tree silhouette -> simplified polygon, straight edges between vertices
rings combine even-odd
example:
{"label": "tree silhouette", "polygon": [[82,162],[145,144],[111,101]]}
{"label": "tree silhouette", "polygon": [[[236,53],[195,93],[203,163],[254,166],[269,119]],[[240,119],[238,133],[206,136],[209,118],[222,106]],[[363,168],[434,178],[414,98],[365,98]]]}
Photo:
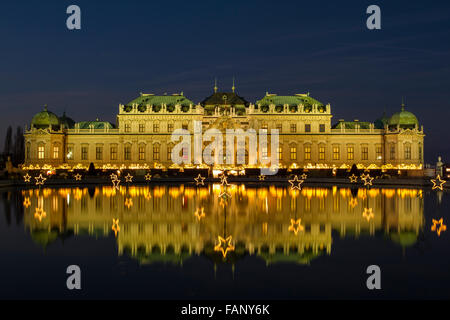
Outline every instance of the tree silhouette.
{"label": "tree silhouette", "polygon": [[7,130],[6,137],[5,136],[4,153],[3,151],[5,158],[12,153],[12,128],[10,125]]}

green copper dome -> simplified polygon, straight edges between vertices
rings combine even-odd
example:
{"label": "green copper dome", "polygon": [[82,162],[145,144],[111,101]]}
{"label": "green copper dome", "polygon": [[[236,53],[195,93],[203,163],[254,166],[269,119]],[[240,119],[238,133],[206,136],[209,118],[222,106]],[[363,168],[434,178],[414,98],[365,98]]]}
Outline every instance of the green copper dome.
{"label": "green copper dome", "polygon": [[402,107],[401,111],[396,113],[392,115],[388,122],[389,126],[395,126],[399,125],[402,128],[413,128],[417,125],[418,127],[419,123],[418,120],[414,114],[408,111],[405,111],[404,106],[403,104]]}
{"label": "green copper dome", "polygon": [[53,113],[47,110],[47,106],[44,106],[44,110],[38,113],[32,118],[32,123],[31,121],[32,126],[36,127],[37,128],[46,128],[50,126],[54,128],[56,128],[60,126],[60,121],[58,117]]}

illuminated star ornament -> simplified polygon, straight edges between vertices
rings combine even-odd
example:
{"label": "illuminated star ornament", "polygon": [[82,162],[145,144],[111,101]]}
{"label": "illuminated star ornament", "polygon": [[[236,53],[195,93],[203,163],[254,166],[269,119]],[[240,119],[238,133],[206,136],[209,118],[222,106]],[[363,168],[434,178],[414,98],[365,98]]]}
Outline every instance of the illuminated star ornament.
{"label": "illuminated star ornament", "polygon": [[350,182],[352,183],[356,183],[358,178],[355,174],[351,174],[353,175],[349,176]]}
{"label": "illuminated star ornament", "polygon": [[259,175],[259,177],[258,177],[260,181],[264,181],[265,179],[265,175]]}
{"label": "illuminated star ornament", "polygon": [[290,219],[291,223],[288,229],[290,231],[294,232],[295,236],[296,235],[301,231],[304,231],[304,226],[301,225],[301,220],[300,218],[296,220],[294,219]]}
{"label": "illuminated star ornament", "polygon": [[288,180],[291,185],[291,189],[294,190],[296,189],[301,190],[301,186],[304,181],[305,180],[299,180],[297,174],[296,176],[295,174],[294,179],[290,180]]}
{"label": "illuminated star ornament", "polygon": [[28,197],[27,196],[24,200],[23,205],[25,208],[28,208],[31,204],[30,198]]}
{"label": "illuminated star ornament", "polygon": [[233,244],[232,243],[232,237],[231,235],[226,238],[224,238],[220,236],[218,236],[218,239],[219,243],[215,245],[214,250],[214,251],[223,253],[222,254],[224,259],[225,259],[228,252],[234,251],[235,248]]}
{"label": "illuminated star ornament", "polygon": [[441,179],[441,178],[439,174],[436,178],[437,179],[431,179],[431,181],[433,184],[432,190],[439,189],[439,190],[443,190],[443,186],[446,182],[446,181]]}
{"label": "illuminated star ornament", "polygon": [[44,184],[47,179],[48,178],[44,178],[41,173],[39,176],[35,177],[36,183],[36,185],[44,185]]}
{"label": "illuminated star ornament", "polygon": [[362,173],[360,176],[361,180],[365,182],[366,181],[368,174],[366,177],[366,174]]}
{"label": "illuminated star ornament", "polygon": [[363,217],[369,222],[370,220],[374,218],[374,214],[372,208],[364,208],[364,210],[362,214]]}
{"label": "illuminated star ornament", "polygon": [[133,206],[133,202],[131,198],[127,198],[124,203],[125,206],[129,209]]}
{"label": "illuminated star ornament", "polygon": [[[431,229],[431,231],[436,232],[439,237],[441,233],[441,232],[446,231],[447,227],[443,222],[443,218],[442,218],[438,220],[432,219],[433,226],[432,224]],[[439,229],[438,227],[439,224]]]}
{"label": "illuminated star ornament", "polygon": [[112,231],[113,230],[115,234],[115,236],[116,238],[119,231],[120,231],[119,220],[120,219],[113,219]]}
{"label": "illuminated star ornament", "polygon": [[118,179],[118,176],[117,178],[116,174],[114,178],[112,178],[113,187],[117,189],[118,191],[119,189],[119,185],[121,181],[122,180]]}
{"label": "illuminated star ornament", "polygon": [[133,176],[129,175],[131,174],[129,173],[123,178],[125,178],[125,182],[129,183],[127,182],[132,182],[133,180]]}
{"label": "illuminated star ornament", "polygon": [[368,174],[365,177],[364,182],[364,186],[370,186],[372,185],[372,181],[375,179]]}
{"label": "illuminated star ornament", "polygon": [[110,176],[111,180],[114,180],[118,178],[118,176],[114,173],[113,172]]}
{"label": "illuminated star ornament", "polygon": [[202,218],[205,218],[205,214],[203,206],[201,209],[197,208],[194,214],[197,218],[199,222]]}
{"label": "illuminated star ornament", "polygon": [[78,175],[77,173],[74,177],[76,181],[81,181],[82,177],[82,175],[78,173]]}
{"label": "illuminated star ornament", "polygon": [[204,185],[204,181],[206,178],[201,176],[200,174],[195,178],[194,179],[195,181],[197,186],[202,185]]}
{"label": "illuminated star ornament", "polygon": [[145,176],[145,180],[148,181],[150,181],[152,177],[153,176],[149,173],[148,172]]}
{"label": "illuminated star ornament", "polygon": [[223,174],[220,179],[221,179],[221,183],[224,187],[225,186],[229,185],[227,178],[228,177],[224,174]]}
{"label": "illuminated star ornament", "polygon": [[31,177],[28,173],[23,177],[25,182],[30,182]]}
{"label": "illuminated star ornament", "polygon": [[35,211],[34,217],[41,222],[46,216],[46,212],[41,208],[37,207]]}
{"label": "illuminated star ornament", "polygon": [[301,175],[301,179],[304,180],[308,179],[307,178],[307,174],[305,173],[304,173]]}

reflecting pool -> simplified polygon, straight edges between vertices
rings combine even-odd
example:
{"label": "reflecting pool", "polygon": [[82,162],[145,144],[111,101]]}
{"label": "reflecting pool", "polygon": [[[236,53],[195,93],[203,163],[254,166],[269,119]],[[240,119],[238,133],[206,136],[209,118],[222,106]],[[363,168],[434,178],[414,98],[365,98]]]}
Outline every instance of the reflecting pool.
{"label": "reflecting pool", "polygon": [[[228,187],[229,199],[220,198],[222,191],[220,184],[210,184],[203,187],[159,185],[121,187],[117,190],[109,186],[73,188],[10,189],[1,191],[0,218],[0,298],[60,298],[237,299],[374,298],[449,298],[449,237],[445,227],[448,220],[449,195],[445,192],[410,188],[341,188],[334,186],[319,188],[305,187],[300,191],[278,186],[256,187],[235,184]],[[82,273],[82,291],[69,291],[66,287],[66,267],[74,264],[80,266]],[[368,291],[366,268],[374,264],[381,268],[381,290]]]}

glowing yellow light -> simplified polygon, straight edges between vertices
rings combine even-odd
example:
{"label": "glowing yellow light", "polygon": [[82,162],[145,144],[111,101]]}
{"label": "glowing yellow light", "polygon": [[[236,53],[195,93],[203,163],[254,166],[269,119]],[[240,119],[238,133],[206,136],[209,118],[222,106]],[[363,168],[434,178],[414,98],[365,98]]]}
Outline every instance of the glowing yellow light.
{"label": "glowing yellow light", "polygon": [[24,200],[23,205],[25,208],[28,208],[31,204],[30,198],[28,197],[27,196]]}
{"label": "glowing yellow light", "polygon": [[119,220],[120,219],[114,219],[113,217],[113,221],[112,230],[114,231],[115,235],[116,238],[119,231],[120,231]]}
{"label": "glowing yellow light", "polygon": [[224,186],[228,186],[229,184],[227,179],[227,175],[226,177],[225,173],[220,177],[221,181],[221,184]]}
{"label": "glowing yellow light", "polygon": [[204,181],[206,178],[201,176],[200,174],[195,178],[194,179],[195,181],[197,186],[200,185],[204,185]]}
{"label": "glowing yellow light", "polygon": [[125,178],[125,182],[132,182],[133,180],[133,176],[129,175],[131,174],[129,173],[123,178]]}
{"label": "glowing yellow light", "polygon": [[301,180],[306,180],[307,178],[307,174],[305,173],[304,172],[301,176]]}
{"label": "glowing yellow light", "polygon": [[259,175],[259,177],[258,177],[260,181],[264,181],[265,179],[265,175],[261,175],[263,174]]}
{"label": "glowing yellow light", "polygon": [[372,185],[372,181],[375,179],[368,174],[365,177],[364,181],[364,185],[370,186]]}
{"label": "glowing yellow light", "polygon": [[294,232],[295,235],[297,235],[299,231],[304,231],[304,226],[301,225],[301,220],[300,218],[296,220],[294,219],[290,219],[291,223],[288,229],[290,231]]}
{"label": "glowing yellow light", "polygon": [[[446,231],[447,227],[443,222],[443,218],[441,218],[438,220],[432,219],[433,226],[432,224],[431,229],[432,232],[436,231],[437,235],[440,236],[441,232]],[[436,227],[439,225],[439,228]]]}
{"label": "glowing yellow light", "polygon": [[28,173],[23,177],[25,182],[30,182],[31,177]]}
{"label": "glowing yellow light", "polygon": [[41,173],[39,176],[35,177],[36,183],[36,185],[44,185],[44,183],[47,179],[48,178],[44,178]]}
{"label": "glowing yellow light", "polygon": [[202,218],[205,218],[205,214],[203,206],[201,209],[197,208],[194,214],[197,218],[199,222]]}
{"label": "glowing yellow light", "polygon": [[214,250],[214,251],[218,252],[222,252],[223,258],[226,258],[227,253],[231,251],[234,251],[235,249],[234,245],[232,243],[232,237],[231,235],[226,238],[224,238],[220,236],[218,236],[218,239],[219,243],[215,245]]}
{"label": "glowing yellow light", "polygon": [[76,181],[81,181],[82,177],[82,175],[78,173],[78,175],[77,173],[74,177]]}
{"label": "glowing yellow light", "polygon": [[35,219],[39,220],[40,223],[46,216],[46,212],[41,208],[37,207],[35,211],[34,218],[35,216]]}
{"label": "glowing yellow light", "polygon": [[117,175],[113,174],[112,173],[111,178],[113,185],[113,187],[118,190],[119,190],[119,185],[121,181],[118,177]]}
{"label": "glowing yellow light", "polygon": [[129,209],[133,206],[133,202],[131,198],[127,198],[124,203],[125,206]]}
{"label": "glowing yellow light", "polygon": [[364,210],[362,214],[363,217],[369,222],[370,220],[374,218],[374,214],[372,208],[364,208]]}
{"label": "glowing yellow light", "polygon": [[356,175],[352,174],[353,175],[349,176],[350,182],[352,183],[356,183],[358,178]]}
{"label": "glowing yellow light", "polygon": [[358,203],[356,198],[351,198],[351,201],[350,199],[349,204],[351,208],[355,208],[356,207]]}
{"label": "glowing yellow light", "polygon": [[288,180],[291,185],[291,189],[293,190],[296,189],[301,190],[301,186],[304,181],[305,180],[299,180],[297,175],[295,175],[293,180]]}
{"label": "glowing yellow light", "polygon": [[439,174],[436,178],[437,179],[431,179],[431,181],[433,184],[432,190],[439,189],[439,190],[443,190],[443,186],[446,182],[446,181],[441,179]]}
{"label": "glowing yellow light", "polygon": [[145,176],[145,180],[148,181],[150,181],[152,177],[153,176],[149,173],[148,172]]}

